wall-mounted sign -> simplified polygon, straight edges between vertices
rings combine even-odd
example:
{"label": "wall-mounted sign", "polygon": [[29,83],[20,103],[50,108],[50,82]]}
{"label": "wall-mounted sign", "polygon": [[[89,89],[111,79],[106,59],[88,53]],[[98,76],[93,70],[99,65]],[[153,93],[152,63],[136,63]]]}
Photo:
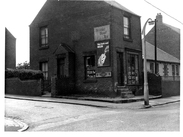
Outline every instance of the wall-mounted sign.
{"label": "wall-mounted sign", "polygon": [[111,72],[99,72],[101,73],[96,73],[96,77],[100,78],[101,77],[111,77]]}
{"label": "wall-mounted sign", "polygon": [[105,41],[101,42],[98,42],[96,43],[97,47],[97,61],[98,67],[107,66],[111,65],[110,64],[110,55],[109,51],[110,53],[109,47],[110,43],[109,45],[109,41]]}
{"label": "wall-mounted sign", "polygon": [[95,27],[94,30],[94,41],[96,41],[109,40],[110,38],[110,25],[104,25],[106,26]]}

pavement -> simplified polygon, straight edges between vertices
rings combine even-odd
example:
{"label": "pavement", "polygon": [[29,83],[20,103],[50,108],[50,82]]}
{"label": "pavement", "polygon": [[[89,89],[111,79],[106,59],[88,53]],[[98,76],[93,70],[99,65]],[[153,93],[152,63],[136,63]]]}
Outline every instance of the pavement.
{"label": "pavement", "polygon": [[[149,96],[149,104],[151,105],[146,106],[142,105],[145,103],[143,103],[144,97],[142,96],[136,96],[132,98],[124,98],[116,97],[118,98],[100,97],[80,96],[61,96],[56,98],[52,98],[51,96],[44,95],[46,96],[30,96],[6,94],[5,97],[6,98],[23,100],[36,101],[46,102],[59,103],[71,104],[78,105],[82,105],[96,107],[108,108],[119,109],[141,109],[158,106],[173,103],[180,102],[180,96],[174,96],[170,97],[162,98],[162,96]],[[5,121],[4,125],[5,127],[5,131],[16,131],[21,132],[26,130],[27,128],[28,130],[28,125],[24,123],[20,120],[13,118],[9,118],[5,117]],[[132,102],[138,102],[136,103],[130,103]]]}

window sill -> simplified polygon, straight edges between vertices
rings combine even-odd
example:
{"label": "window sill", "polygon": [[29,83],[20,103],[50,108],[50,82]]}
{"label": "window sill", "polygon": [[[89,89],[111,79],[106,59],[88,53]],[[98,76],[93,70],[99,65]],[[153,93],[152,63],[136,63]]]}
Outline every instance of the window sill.
{"label": "window sill", "polygon": [[128,39],[129,38],[124,38],[123,36],[123,40],[125,41],[132,42],[134,41],[130,38]]}
{"label": "window sill", "polygon": [[90,79],[87,79],[82,82],[84,83],[96,83],[98,81],[96,79],[90,80],[92,79],[88,80]]}
{"label": "window sill", "polygon": [[40,47],[39,50],[44,50],[49,48],[49,46],[45,46],[47,47]]}

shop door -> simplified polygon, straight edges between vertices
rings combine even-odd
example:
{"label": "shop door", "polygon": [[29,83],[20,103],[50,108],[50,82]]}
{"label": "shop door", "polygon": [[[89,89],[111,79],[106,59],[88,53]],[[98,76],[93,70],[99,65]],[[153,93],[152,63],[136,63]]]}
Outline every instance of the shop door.
{"label": "shop door", "polygon": [[118,85],[120,86],[124,86],[124,71],[123,66],[124,68],[123,63],[123,53],[117,53],[117,66],[118,80]]}

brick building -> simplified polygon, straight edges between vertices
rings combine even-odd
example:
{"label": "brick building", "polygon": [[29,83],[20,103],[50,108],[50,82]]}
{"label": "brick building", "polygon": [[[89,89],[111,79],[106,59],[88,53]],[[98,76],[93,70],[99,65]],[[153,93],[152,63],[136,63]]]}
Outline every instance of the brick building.
{"label": "brick building", "polygon": [[[157,47],[162,50],[179,59],[180,61],[180,29],[179,29],[175,27],[170,25],[163,22],[163,17],[159,12],[156,17],[156,39]],[[154,39],[154,35],[155,31],[154,26],[148,33],[146,36],[146,41],[153,45],[154,45],[155,40]]]}
{"label": "brick building", "polygon": [[[163,22],[163,17],[159,12],[156,17],[156,35],[157,55],[157,69],[158,73],[162,76],[179,76],[180,74],[180,29],[177,28]],[[147,47],[147,58],[149,58],[149,60],[148,62],[150,70],[154,73],[155,67],[154,58],[155,60],[154,53],[155,55],[153,47],[155,42],[155,34],[154,36],[155,31],[155,27],[153,27],[148,33],[146,36],[147,46],[149,49]]]}
{"label": "brick building", "polygon": [[[64,78],[70,78],[74,87],[75,93],[93,93],[111,96],[116,95],[118,91],[121,92],[128,90],[126,87],[135,89],[139,87],[141,83],[140,84],[142,66],[141,31],[140,17],[134,13],[114,1],[69,1],[47,0],[42,8],[33,21],[30,26],[30,65],[32,69],[41,69],[44,73],[45,80],[49,81],[54,77],[62,79],[59,84],[64,83]],[[58,80],[56,85],[59,85]],[[65,82],[67,85],[69,82]]]}
{"label": "brick building", "polygon": [[6,27],[5,30],[5,68],[15,68],[16,66],[16,39],[10,32]]}

